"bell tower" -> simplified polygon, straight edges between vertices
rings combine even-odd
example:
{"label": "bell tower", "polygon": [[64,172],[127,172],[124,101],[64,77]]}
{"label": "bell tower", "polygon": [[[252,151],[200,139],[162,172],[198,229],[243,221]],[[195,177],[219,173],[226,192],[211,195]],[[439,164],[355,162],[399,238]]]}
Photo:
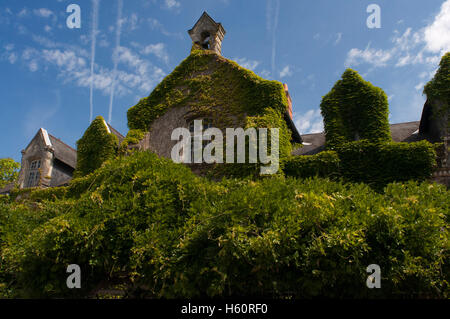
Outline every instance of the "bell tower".
{"label": "bell tower", "polygon": [[222,42],[226,32],[221,23],[216,23],[205,11],[200,18],[196,23],[192,29],[188,31],[188,35],[189,34],[195,47],[205,50],[210,50],[214,51],[221,56],[221,50]]}

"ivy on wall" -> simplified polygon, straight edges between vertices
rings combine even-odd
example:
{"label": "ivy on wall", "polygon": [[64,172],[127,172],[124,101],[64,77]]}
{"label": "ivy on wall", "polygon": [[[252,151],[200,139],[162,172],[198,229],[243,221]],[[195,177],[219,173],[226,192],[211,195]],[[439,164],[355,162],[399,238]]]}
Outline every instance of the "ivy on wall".
{"label": "ivy on wall", "polygon": [[82,138],[77,141],[77,166],[74,175],[75,177],[79,177],[87,175],[99,168],[105,161],[112,158],[117,155],[118,143],[118,138],[113,134],[108,132],[105,120],[99,115],[91,124],[85,132]]}
{"label": "ivy on wall", "polygon": [[333,151],[326,151],[313,155],[293,156],[285,163],[284,168],[285,175],[299,178],[318,177],[336,177],[340,176],[339,170],[340,162],[337,152]]}
{"label": "ivy on wall", "polygon": [[129,128],[147,131],[154,120],[165,113],[169,108],[177,106],[190,106],[193,113],[214,113],[214,109],[218,106],[227,109],[223,111],[239,117],[245,114],[252,116],[262,115],[267,108],[273,108],[283,114],[288,106],[287,100],[282,83],[275,81],[268,81],[258,76],[251,71],[241,67],[236,63],[216,54],[212,51],[194,50],[178,67],[159,84],[149,96],[140,100],[138,104],[129,109],[127,113]]}
{"label": "ivy on wall", "polygon": [[129,145],[137,144],[144,138],[145,134],[145,132],[141,130],[137,129],[134,129],[129,131],[126,137],[122,142],[119,148],[119,153],[125,155],[123,154],[128,154],[131,152],[128,148]]}
{"label": "ivy on wall", "polygon": [[343,144],[336,149],[340,158],[341,174],[345,179],[354,182],[363,182],[377,188],[381,188],[392,182],[404,182],[410,180],[422,181],[430,178],[436,163],[436,154],[435,145],[425,141],[410,143],[401,143],[391,142],[387,143],[371,142],[367,140],[363,140]]}
{"label": "ivy on wall", "polygon": [[[220,129],[225,133],[225,128],[248,127],[263,128],[280,128],[280,158],[288,157],[292,151],[291,142],[291,132],[284,120],[284,112],[289,108],[284,88],[280,82],[265,80],[251,71],[241,67],[236,63],[208,50],[195,50],[194,46],[191,54],[169,75],[160,83],[148,97],[140,100],[138,104],[128,110],[128,125],[131,130],[147,131],[153,122],[171,108],[179,106],[189,106],[189,116],[193,118],[208,118],[212,120],[214,126]],[[251,175],[256,171],[258,165],[239,165],[240,176]],[[235,165],[225,165],[233,170]]]}
{"label": "ivy on wall", "polygon": [[[437,110],[433,110],[437,116],[442,116],[446,115],[448,118],[448,114],[450,111],[450,52],[447,52],[442,58],[440,62],[440,66],[434,77],[431,81],[427,83],[424,89],[424,93],[430,98],[434,100],[438,100],[443,104],[441,109]],[[450,119],[448,122],[448,126],[450,129]]]}
{"label": "ivy on wall", "polygon": [[388,117],[388,100],[384,91],[380,88],[374,86],[369,82],[365,81],[357,72],[351,69],[347,69],[328,94],[323,97],[321,104],[321,112],[324,119],[324,127],[325,129],[327,148],[333,148],[345,142],[363,139],[374,141],[390,141],[391,139]]}
{"label": "ivy on wall", "polygon": [[436,150],[442,144],[432,144],[426,141],[411,143],[381,142],[373,142],[366,140],[345,143],[337,147],[335,151],[325,151],[314,155],[294,156],[287,160],[284,166],[285,175],[300,178],[315,177],[342,178],[346,181],[367,184],[378,190],[382,190],[387,184],[394,182],[403,182],[411,180],[422,181],[429,179],[436,164]]}

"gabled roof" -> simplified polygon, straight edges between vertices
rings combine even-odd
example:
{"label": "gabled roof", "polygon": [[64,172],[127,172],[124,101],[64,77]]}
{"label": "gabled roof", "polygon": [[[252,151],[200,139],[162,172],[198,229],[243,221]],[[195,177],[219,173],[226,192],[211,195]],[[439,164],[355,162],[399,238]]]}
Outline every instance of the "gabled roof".
{"label": "gabled roof", "polygon": [[119,141],[119,146],[125,138],[123,135],[114,128],[108,123],[107,124],[107,125],[110,130],[110,132],[116,136],[117,136],[117,137]]}
{"label": "gabled roof", "polygon": [[54,154],[55,158],[56,158],[62,162],[75,169],[76,168],[77,156],[77,151],[73,148],[66,144],[64,142],[50,134],[49,135],[49,136],[52,146],[54,150]]}
{"label": "gabled roof", "polygon": [[37,133],[30,142],[25,149],[26,150],[29,148],[33,141],[37,138],[41,139],[42,143],[47,147],[53,149],[55,158],[56,158],[62,162],[75,169],[76,165],[77,158],[77,154],[76,150],[71,147],[63,142],[59,139],[48,133],[44,128],[40,128]]}
{"label": "gabled roof", "polygon": [[205,10],[202,15],[195,24],[193,28],[189,30],[188,31],[189,34],[192,34],[196,29],[198,25],[202,22],[208,23],[216,28],[216,30],[221,29],[224,35],[226,32],[221,23],[218,23],[213,20],[207,13]]}
{"label": "gabled roof", "polygon": [[[412,142],[419,141],[425,139],[424,135],[419,134],[419,120],[414,122],[409,122],[393,124],[390,125],[392,140],[396,142]],[[303,147],[297,149],[292,152],[293,155],[313,155],[325,150],[325,132],[309,134],[302,135],[303,143]]]}

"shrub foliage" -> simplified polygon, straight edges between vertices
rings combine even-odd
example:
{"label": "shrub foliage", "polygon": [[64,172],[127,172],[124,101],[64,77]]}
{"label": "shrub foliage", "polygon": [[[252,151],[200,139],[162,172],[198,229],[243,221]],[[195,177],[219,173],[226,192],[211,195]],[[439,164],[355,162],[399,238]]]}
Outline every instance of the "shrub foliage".
{"label": "shrub foliage", "polygon": [[75,176],[83,176],[91,173],[97,169],[107,160],[112,158],[117,154],[118,144],[118,138],[113,134],[108,132],[108,127],[103,117],[99,116],[91,123],[81,139],[77,141],[77,165],[75,173]]}
{"label": "shrub foliage", "polygon": [[[449,297],[449,273],[448,226],[450,207],[449,193],[444,186],[423,183],[390,184],[383,193],[377,193],[365,185],[344,184],[319,178],[303,179],[276,177],[256,181],[242,180],[226,180],[215,182],[195,176],[188,168],[147,152],[142,152],[107,162],[92,174],[74,180],[64,191],[58,190],[13,203],[0,201],[0,293],[7,297],[40,297],[91,296],[96,287],[120,287],[130,297],[183,298],[206,297],[251,296],[311,298],[315,296],[336,297]],[[74,291],[66,288],[66,266],[77,263],[82,269],[82,289]],[[374,262],[382,268],[382,289],[366,289],[366,267]]]}
{"label": "shrub foliage", "polygon": [[370,82],[366,82],[357,72],[351,69],[347,69],[328,94],[323,97],[321,104],[321,112],[324,119],[324,125],[326,137],[326,143],[329,148],[332,148],[343,143],[361,139],[365,139],[373,141],[390,141],[391,137],[388,119],[388,100],[386,95],[382,89],[374,86]]}
{"label": "shrub foliage", "polygon": [[295,156],[291,157],[285,164],[284,171],[287,176],[291,176],[300,178],[315,177],[315,176],[322,177],[330,177],[334,176],[336,177],[340,175],[339,171],[340,161],[337,152],[333,151],[325,151],[319,153],[315,155]]}
{"label": "shrub foliage", "polygon": [[[449,116],[450,110],[450,52],[447,52],[442,58],[440,62],[440,66],[433,79],[425,85],[424,92],[428,98],[434,99],[439,101],[443,104],[442,109],[438,110],[434,110],[437,116]],[[448,129],[450,129],[450,118],[448,121]]]}
{"label": "shrub foliage", "polygon": [[348,180],[355,182],[363,182],[376,187],[382,187],[389,183],[395,181],[399,182],[411,180],[423,181],[431,177],[434,168],[436,163],[436,154],[435,147],[430,143],[426,141],[422,141],[413,143],[379,143],[363,140],[361,141],[346,143],[337,148],[338,153],[341,161],[341,174]]}
{"label": "shrub foliage", "polygon": [[20,166],[21,165],[13,160],[14,159],[8,158],[1,158],[0,161],[0,189],[4,187],[8,184],[16,181],[19,172]]}

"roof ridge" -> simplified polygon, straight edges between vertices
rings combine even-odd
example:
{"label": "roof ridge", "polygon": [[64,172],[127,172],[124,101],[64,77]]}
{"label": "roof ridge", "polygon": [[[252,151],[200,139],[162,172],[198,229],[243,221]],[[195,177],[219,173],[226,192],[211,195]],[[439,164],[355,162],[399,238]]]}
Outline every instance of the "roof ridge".
{"label": "roof ridge", "polygon": [[56,137],[49,133],[47,134],[63,144],[64,145],[71,149],[72,150],[76,152],[78,151],[72,147],[64,142],[60,139]]}

